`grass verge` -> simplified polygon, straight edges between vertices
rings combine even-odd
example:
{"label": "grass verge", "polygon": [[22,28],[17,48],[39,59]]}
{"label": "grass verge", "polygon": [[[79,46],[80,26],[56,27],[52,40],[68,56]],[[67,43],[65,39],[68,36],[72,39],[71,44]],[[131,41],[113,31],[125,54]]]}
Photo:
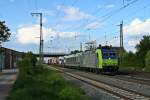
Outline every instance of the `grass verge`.
{"label": "grass verge", "polygon": [[7,99],[8,100],[87,100],[88,98],[83,90],[73,85],[67,81],[58,73],[54,71],[46,69],[44,69],[42,73],[36,74],[32,77],[33,76],[28,76],[24,78],[19,76],[13,87],[13,88],[10,94]]}
{"label": "grass verge", "polygon": [[88,97],[82,89],[72,84],[64,79],[61,74],[55,71],[48,69],[42,65],[36,65],[36,57],[30,52],[26,54],[23,60],[18,63],[17,65],[19,69],[19,74],[17,79],[14,85],[12,90],[7,98],[7,100],[87,100],[88,98]]}

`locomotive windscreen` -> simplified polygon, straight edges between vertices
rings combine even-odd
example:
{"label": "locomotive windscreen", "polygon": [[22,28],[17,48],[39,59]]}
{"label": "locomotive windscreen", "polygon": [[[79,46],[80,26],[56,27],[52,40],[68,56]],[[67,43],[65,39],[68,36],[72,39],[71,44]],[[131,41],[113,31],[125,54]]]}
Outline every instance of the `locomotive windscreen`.
{"label": "locomotive windscreen", "polygon": [[117,59],[117,52],[114,50],[109,50],[111,49],[107,50],[104,50],[103,48],[102,53],[103,60],[104,59]]}

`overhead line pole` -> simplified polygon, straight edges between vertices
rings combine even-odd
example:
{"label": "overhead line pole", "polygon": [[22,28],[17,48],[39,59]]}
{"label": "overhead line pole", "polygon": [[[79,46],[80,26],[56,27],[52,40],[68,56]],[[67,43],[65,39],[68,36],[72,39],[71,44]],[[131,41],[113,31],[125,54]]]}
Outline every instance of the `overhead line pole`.
{"label": "overhead line pole", "polygon": [[39,60],[42,64],[44,60],[43,55],[43,42],[44,42],[43,38],[42,25],[42,13],[31,13],[31,15],[35,16],[33,15],[40,16],[40,40],[39,53]]}
{"label": "overhead line pole", "polygon": [[82,42],[80,42],[80,51],[82,51]]}
{"label": "overhead line pole", "polygon": [[120,26],[120,65],[122,62],[122,55],[124,47],[123,46],[123,22],[122,20],[119,26]]}
{"label": "overhead line pole", "polygon": [[120,48],[123,49],[123,21],[121,21],[120,26]]}

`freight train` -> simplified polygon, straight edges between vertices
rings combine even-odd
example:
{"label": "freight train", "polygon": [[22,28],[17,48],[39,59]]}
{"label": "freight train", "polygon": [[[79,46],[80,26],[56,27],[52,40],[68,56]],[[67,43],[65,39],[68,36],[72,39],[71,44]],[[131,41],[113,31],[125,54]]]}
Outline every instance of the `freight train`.
{"label": "freight train", "polygon": [[65,56],[64,57],[64,63],[63,63],[65,67],[71,67],[81,69],[87,69],[91,71],[93,71],[97,73],[101,71],[106,72],[113,72],[111,71],[115,72],[118,71],[118,61],[119,63],[118,58],[118,53],[117,49],[110,46],[104,46],[102,47],[100,46],[96,49],[92,50],[88,50],[80,53],[72,54]]}
{"label": "freight train", "polygon": [[58,65],[59,63],[59,58],[55,57],[54,57],[50,59],[48,59],[48,65],[54,64],[52,65]]}

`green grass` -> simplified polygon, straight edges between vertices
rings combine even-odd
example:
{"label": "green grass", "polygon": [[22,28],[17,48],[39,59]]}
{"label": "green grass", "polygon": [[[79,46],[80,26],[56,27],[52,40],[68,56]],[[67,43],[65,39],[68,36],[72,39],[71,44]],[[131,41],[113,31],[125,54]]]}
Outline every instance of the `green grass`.
{"label": "green grass", "polygon": [[132,59],[134,60],[127,59],[123,59],[123,60],[119,66],[119,68],[120,70],[133,71],[143,72],[144,65],[143,64],[141,60],[139,60],[135,59],[137,60]]}
{"label": "green grass", "polygon": [[19,76],[13,87],[12,91],[11,91],[9,96],[8,96],[7,100],[87,100],[88,98],[88,97],[83,90],[67,81],[61,76],[62,75],[56,72],[45,68],[45,69],[41,70],[43,71],[36,74],[30,75],[19,75]]}
{"label": "green grass", "polygon": [[120,70],[131,72],[143,72],[143,68],[139,67],[131,66],[120,66],[119,69]]}

